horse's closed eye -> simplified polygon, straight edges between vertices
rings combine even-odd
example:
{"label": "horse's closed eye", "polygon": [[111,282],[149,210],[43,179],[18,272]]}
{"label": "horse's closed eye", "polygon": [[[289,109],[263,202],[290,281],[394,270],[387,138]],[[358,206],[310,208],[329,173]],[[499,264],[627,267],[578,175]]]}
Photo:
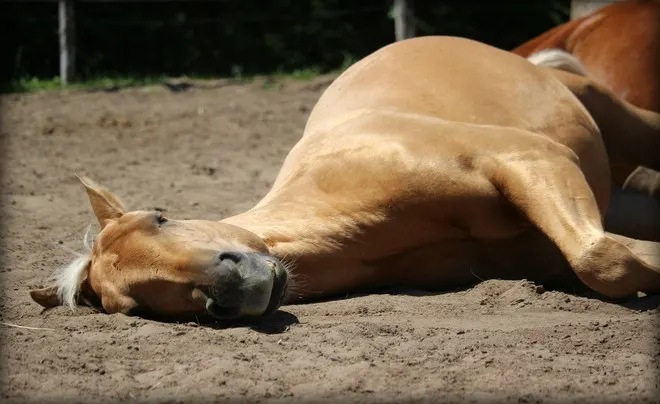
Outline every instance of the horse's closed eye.
{"label": "horse's closed eye", "polygon": [[157,212],[156,217],[156,221],[158,225],[161,225],[167,222],[167,219],[163,216],[162,212]]}

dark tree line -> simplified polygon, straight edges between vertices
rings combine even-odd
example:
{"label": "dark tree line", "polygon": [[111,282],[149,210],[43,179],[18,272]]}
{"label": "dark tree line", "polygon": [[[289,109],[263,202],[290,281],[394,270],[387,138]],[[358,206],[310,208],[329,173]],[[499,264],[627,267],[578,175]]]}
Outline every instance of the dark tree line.
{"label": "dark tree line", "polygon": [[[195,74],[200,75],[220,75],[266,73],[315,66],[323,71],[337,68],[348,61],[359,58],[394,40],[394,27],[389,15],[391,0],[224,0],[191,2],[76,3],[75,8],[78,77],[125,75],[135,76]],[[449,1],[415,0],[417,35],[439,34],[464,36],[509,49],[539,33],[568,19],[570,0],[453,0]],[[27,77],[51,78],[58,75],[57,3],[3,1],[0,5],[0,19],[5,30],[3,60],[0,73],[3,80]]]}

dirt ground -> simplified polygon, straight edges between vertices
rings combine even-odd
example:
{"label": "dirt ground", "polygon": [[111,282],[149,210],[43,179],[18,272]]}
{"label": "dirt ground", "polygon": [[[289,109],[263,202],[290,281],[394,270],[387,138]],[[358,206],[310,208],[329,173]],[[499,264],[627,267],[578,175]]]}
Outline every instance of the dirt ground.
{"label": "dirt ground", "polygon": [[120,400],[178,402],[216,401],[273,402],[609,402],[657,402],[659,361],[658,299],[648,298],[627,307],[554,291],[545,292],[527,281],[487,281],[469,289],[440,294],[404,291],[355,296],[314,304],[285,306],[276,314],[256,324],[170,324],[82,309],[74,313],[62,307],[43,312],[29,297],[27,290],[42,286],[53,269],[74,257],[70,250],[82,251],[82,237],[87,224],[95,224],[85,194],[74,174],[83,172],[121,196],[129,209],[163,207],[172,217],[218,219],[251,207],[268,190],[287,151],[299,138],[309,111],[332,77],[322,77],[306,82],[205,83],[203,87],[151,87],[108,92],[74,91],[2,96],[4,154],[2,184],[2,298],[1,307],[3,402],[116,402]]}

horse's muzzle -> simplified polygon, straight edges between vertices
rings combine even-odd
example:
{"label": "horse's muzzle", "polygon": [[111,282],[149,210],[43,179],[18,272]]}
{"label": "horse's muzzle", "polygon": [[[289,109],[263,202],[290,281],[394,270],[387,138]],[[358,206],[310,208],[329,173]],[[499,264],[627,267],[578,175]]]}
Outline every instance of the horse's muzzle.
{"label": "horse's muzzle", "polygon": [[236,319],[241,317],[262,316],[276,311],[282,303],[286,292],[288,281],[287,271],[277,259],[268,255],[256,253],[245,253],[232,251],[219,253],[215,258],[214,265],[212,269],[213,286],[210,291],[206,306],[207,312],[215,318],[223,320]]}

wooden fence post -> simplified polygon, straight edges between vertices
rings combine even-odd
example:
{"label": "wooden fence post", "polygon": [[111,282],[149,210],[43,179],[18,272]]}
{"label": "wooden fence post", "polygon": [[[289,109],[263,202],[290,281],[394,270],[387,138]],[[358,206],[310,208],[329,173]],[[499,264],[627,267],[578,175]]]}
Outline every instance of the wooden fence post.
{"label": "wooden fence post", "polygon": [[65,86],[73,79],[75,71],[75,35],[74,12],[74,0],[58,0],[59,22],[59,36],[60,58],[60,72],[61,86]]}
{"label": "wooden fence post", "polygon": [[413,4],[412,5],[413,0],[394,0],[392,12],[392,17],[394,18],[395,26],[395,37],[396,41],[414,37],[415,35],[415,24]]}

